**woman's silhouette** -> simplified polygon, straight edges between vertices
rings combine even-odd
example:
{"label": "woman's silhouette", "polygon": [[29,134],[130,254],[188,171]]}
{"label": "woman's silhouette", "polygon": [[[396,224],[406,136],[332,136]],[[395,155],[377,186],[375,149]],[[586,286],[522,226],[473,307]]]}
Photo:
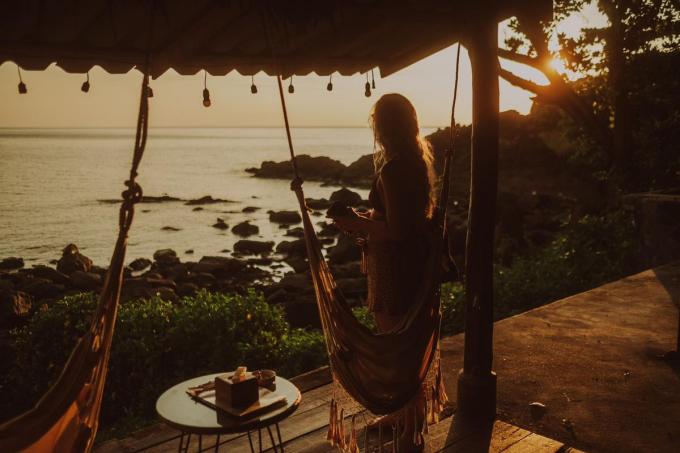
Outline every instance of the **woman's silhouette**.
{"label": "woman's silhouette", "polygon": [[[364,249],[368,282],[368,306],[374,317],[379,332],[387,332],[396,327],[416,298],[416,292],[422,278],[423,266],[427,257],[426,229],[433,210],[433,180],[432,157],[430,146],[420,135],[416,111],[408,99],[399,94],[388,94],[381,97],[374,106],[370,117],[375,139],[376,149],[374,156],[376,175],[369,197],[373,209],[365,213],[355,213],[335,218],[336,224],[342,229],[366,237]],[[414,451],[414,430],[421,428],[422,420],[416,420],[423,411],[415,409],[424,403],[421,395],[404,409],[405,423],[400,442],[403,451]]]}

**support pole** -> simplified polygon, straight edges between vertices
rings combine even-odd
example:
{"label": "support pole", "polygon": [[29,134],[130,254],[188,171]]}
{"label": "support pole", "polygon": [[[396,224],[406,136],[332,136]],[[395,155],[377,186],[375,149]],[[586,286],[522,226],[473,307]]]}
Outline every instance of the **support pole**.
{"label": "support pole", "polygon": [[465,310],[465,344],[464,367],[459,374],[457,395],[458,413],[468,420],[481,421],[493,420],[496,413],[496,374],[492,371],[493,351],[493,277],[494,239],[498,173],[499,93],[497,47],[498,24],[492,16],[479,18],[467,42],[472,72],[473,110],[470,195],[465,270],[466,305]]}

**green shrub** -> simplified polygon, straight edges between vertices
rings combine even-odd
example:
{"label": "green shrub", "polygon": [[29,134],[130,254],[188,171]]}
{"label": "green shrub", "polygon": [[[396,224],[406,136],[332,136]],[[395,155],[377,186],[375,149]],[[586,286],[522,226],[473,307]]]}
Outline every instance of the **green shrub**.
{"label": "green shrub", "polygon": [[[102,412],[102,423],[126,424],[131,420],[154,417],[155,399],[169,387],[188,378],[235,368],[238,364],[253,368],[274,368],[283,376],[292,376],[322,365],[328,362],[322,333],[297,329],[291,330],[280,307],[267,304],[261,294],[252,291],[244,296],[213,293],[202,291],[175,304],[157,298],[130,302],[120,307],[113,344]],[[7,385],[13,388],[13,392],[4,392],[2,407],[10,407],[15,415],[31,406],[56,379],[78,337],[86,331],[97,302],[93,294],[81,294],[67,297],[50,305],[48,309],[37,313],[25,327],[12,333],[17,362],[7,378]]]}

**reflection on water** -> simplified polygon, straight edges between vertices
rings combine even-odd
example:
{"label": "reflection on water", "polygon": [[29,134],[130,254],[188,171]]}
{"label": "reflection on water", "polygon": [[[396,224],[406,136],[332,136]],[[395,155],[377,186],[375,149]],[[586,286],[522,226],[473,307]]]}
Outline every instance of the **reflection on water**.
{"label": "reflection on water", "polygon": [[[133,142],[133,129],[0,129],[0,256],[22,256],[30,263],[47,262],[58,257],[62,248],[69,242],[75,243],[98,264],[104,265],[110,257],[117,229],[117,206],[96,201],[119,198],[130,161]],[[237,238],[228,230],[218,230],[211,226],[219,216],[231,226],[247,218],[259,226],[261,238],[279,241],[283,236],[283,231],[268,221],[268,209],[297,209],[288,181],[256,179],[244,172],[245,168],[257,166],[264,160],[285,160],[288,154],[284,131],[280,129],[258,128],[228,129],[155,129],[151,131],[139,178],[145,194],[155,196],[166,194],[183,199],[197,198],[205,195],[234,201],[202,206],[203,210],[195,211],[181,202],[139,204],[129,243],[128,261],[141,256],[149,257],[159,248],[173,247],[183,259],[218,254],[224,250],[231,250]],[[326,155],[348,164],[372,150],[373,142],[370,129],[336,129],[303,128],[292,130],[298,154]],[[309,197],[328,197],[334,189],[307,182],[304,189]],[[248,205],[262,208],[246,215],[240,211]],[[167,225],[180,231],[162,230]],[[184,254],[191,249],[194,255]]]}

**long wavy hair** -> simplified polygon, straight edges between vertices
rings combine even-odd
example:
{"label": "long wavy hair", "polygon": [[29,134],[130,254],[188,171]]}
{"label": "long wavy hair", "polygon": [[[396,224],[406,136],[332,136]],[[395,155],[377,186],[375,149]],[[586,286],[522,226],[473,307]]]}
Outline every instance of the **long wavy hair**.
{"label": "long wavy hair", "polygon": [[395,157],[403,155],[410,155],[415,156],[421,161],[426,172],[428,185],[428,198],[427,215],[430,216],[434,207],[434,186],[435,180],[433,166],[433,156],[430,144],[420,134],[417,113],[414,107],[408,99],[401,94],[391,93],[384,95],[376,102],[371,111],[369,120],[374,136],[374,152],[373,157],[375,170],[377,174],[385,163]]}

